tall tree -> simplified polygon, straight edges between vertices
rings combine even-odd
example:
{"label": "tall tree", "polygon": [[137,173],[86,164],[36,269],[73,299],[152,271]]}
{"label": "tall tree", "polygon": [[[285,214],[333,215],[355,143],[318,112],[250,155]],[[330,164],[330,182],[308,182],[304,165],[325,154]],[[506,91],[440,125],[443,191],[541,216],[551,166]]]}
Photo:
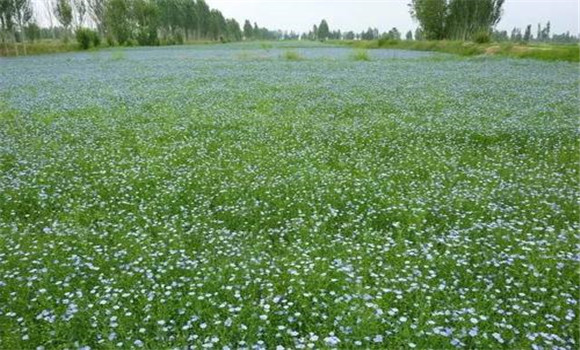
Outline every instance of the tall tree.
{"label": "tall tree", "polygon": [[531,25],[528,25],[526,28],[525,33],[523,39],[523,41],[527,43],[528,42],[530,41],[532,37],[531,30]]}
{"label": "tall tree", "polygon": [[83,26],[84,24],[85,17],[87,12],[87,5],[86,0],[73,0],[74,9],[73,10],[73,16],[76,21],[76,27],[79,28]]}
{"label": "tall tree", "polygon": [[251,39],[253,36],[253,28],[249,20],[245,20],[243,29],[244,37],[247,39]]}
{"label": "tall tree", "polygon": [[156,3],[148,0],[133,0],[133,13],[136,23],[136,40],[141,45],[158,45],[158,40],[157,34],[158,28],[158,9]]}
{"label": "tall tree", "polygon": [[326,20],[324,19],[323,19],[318,27],[317,36],[318,39],[321,40],[327,40],[329,36],[330,32],[328,24]]}
{"label": "tall tree", "polygon": [[25,28],[27,24],[31,21],[33,15],[32,8],[30,0],[12,0],[13,6],[12,8],[14,12],[13,13],[14,19],[19,31],[19,39],[23,44],[24,53],[26,56],[27,52],[25,37]]}
{"label": "tall tree", "polygon": [[68,39],[68,30],[72,22],[73,18],[73,12],[70,0],[57,0],[55,8],[55,16],[64,29],[65,33],[64,36],[64,40],[67,41]]}
{"label": "tall tree", "polygon": [[447,0],[412,0],[410,4],[409,3],[411,16],[419,22],[426,40],[439,40],[445,38],[445,25],[447,14]]}
{"label": "tall tree", "polygon": [[104,35],[105,24],[105,20],[106,4],[107,0],[87,0],[88,13],[90,17],[95,24],[99,33]]}
{"label": "tall tree", "polygon": [[505,0],[412,0],[409,6],[412,17],[418,21],[426,38],[430,40],[449,39],[458,39],[465,40],[470,39],[476,34],[483,32],[491,33],[493,28],[500,20],[502,13],[502,7]]}
{"label": "tall tree", "polygon": [[131,37],[131,22],[130,2],[123,0],[108,0],[106,6],[105,19],[108,33],[112,35],[117,42],[122,45],[128,42]]}

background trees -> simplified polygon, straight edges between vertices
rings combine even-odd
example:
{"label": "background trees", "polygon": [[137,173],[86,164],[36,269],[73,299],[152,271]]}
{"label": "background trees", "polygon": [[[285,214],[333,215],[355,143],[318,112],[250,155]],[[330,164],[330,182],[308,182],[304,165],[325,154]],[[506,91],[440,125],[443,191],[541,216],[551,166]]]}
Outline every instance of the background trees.
{"label": "background trees", "polygon": [[[273,31],[246,20],[241,28],[236,19],[225,18],[219,10],[210,8],[204,0],[0,0],[0,48],[7,52],[8,44],[12,45],[14,51],[26,50],[25,42],[43,38],[62,39],[66,42],[73,30],[80,32],[74,36],[85,41],[90,33],[92,46],[106,38],[109,45],[144,45],[177,44],[193,40],[231,41],[248,40],[375,40],[379,39],[400,40],[402,36],[397,27],[381,34],[378,29],[370,27],[362,32],[331,30],[327,19],[315,24],[308,33]],[[493,30],[501,18],[504,0],[409,0],[410,13],[419,23],[419,27],[406,33],[405,40],[438,40],[442,39],[486,41],[546,42],[551,41],[565,43],[579,42],[577,37],[569,33],[551,34],[551,23],[537,24],[537,32],[532,33],[531,28],[515,29],[511,32]],[[35,21],[35,16],[48,22],[49,28],[40,28]],[[88,29],[96,29],[97,35],[83,29]]]}
{"label": "background trees", "polygon": [[504,0],[413,0],[409,3],[411,16],[418,21],[423,32],[425,38],[431,40],[451,39],[460,40],[467,40],[472,39],[475,35],[483,32],[491,34],[493,27],[498,23],[501,18]]}
{"label": "background trees", "polygon": [[323,19],[318,27],[317,36],[318,39],[323,41],[328,39],[330,34],[330,32],[328,24],[326,20],[324,19]]}

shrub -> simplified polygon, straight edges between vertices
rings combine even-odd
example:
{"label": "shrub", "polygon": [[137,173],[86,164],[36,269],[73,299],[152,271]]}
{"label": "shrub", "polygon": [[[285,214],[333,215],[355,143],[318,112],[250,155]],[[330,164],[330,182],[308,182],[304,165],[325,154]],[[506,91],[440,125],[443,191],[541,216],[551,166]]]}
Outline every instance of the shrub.
{"label": "shrub", "polygon": [[395,45],[399,44],[399,40],[391,38],[385,37],[378,39],[378,46],[381,47],[395,46]]}
{"label": "shrub", "polygon": [[485,31],[483,31],[476,33],[473,37],[473,41],[476,43],[481,44],[488,43],[492,40],[491,39],[489,32]]}
{"label": "shrub", "polygon": [[370,57],[368,53],[368,50],[364,49],[356,49],[352,55],[352,59],[356,61],[370,61]]}
{"label": "shrub", "polygon": [[303,59],[298,52],[292,50],[288,50],[284,52],[283,57],[287,60],[291,61],[295,61],[302,60]]}
{"label": "shrub", "polygon": [[75,32],[76,39],[80,46],[84,50],[88,49],[92,46],[96,47],[100,45],[100,39],[99,35],[96,31],[86,28],[78,28]]}
{"label": "shrub", "polygon": [[76,39],[80,46],[83,50],[89,49],[91,45],[92,37],[91,30],[86,28],[80,28],[75,31],[75,35]]}
{"label": "shrub", "polygon": [[110,33],[106,35],[106,41],[108,46],[111,47],[115,46],[116,43],[114,37]]}
{"label": "shrub", "polygon": [[100,46],[101,42],[101,38],[98,32],[96,31],[92,31],[92,35],[91,40],[94,48]]}
{"label": "shrub", "polygon": [[124,51],[120,50],[116,50],[111,53],[111,60],[114,61],[120,61],[125,59],[125,55]]}

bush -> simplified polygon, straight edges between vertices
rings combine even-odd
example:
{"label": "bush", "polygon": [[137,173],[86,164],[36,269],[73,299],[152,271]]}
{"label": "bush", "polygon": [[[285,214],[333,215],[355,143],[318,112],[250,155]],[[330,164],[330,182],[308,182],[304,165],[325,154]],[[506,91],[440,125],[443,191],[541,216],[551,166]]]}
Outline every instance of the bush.
{"label": "bush", "polygon": [[89,29],[84,28],[80,28],[75,31],[75,33],[76,39],[82,49],[85,50],[89,48],[91,44],[91,38],[92,40],[91,34]]}
{"label": "bush", "polygon": [[378,39],[378,46],[380,47],[384,47],[395,46],[395,45],[399,44],[399,40],[391,38],[385,37]]}
{"label": "bush", "polygon": [[115,46],[116,42],[113,36],[110,33],[106,35],[106,41],[108,46],[111,47]]}
{"label": "bush", "polygon": [[370,61],[370,57],[367,50],[365,49],[358,49],[353,53],[352,58],[353,60],[358,61]]}
{"label": "bush", "polygon": [[492,40],[491,39],[489,32],[485,31],[484,31],[476,33],[473,37],[473,41],[476,43],[481,44],[488,43]]}
{"label": "bush", "polygon": [[100,46],[101,42],[101,39],[99,33],[95,31],[92,31],[92,36],[91,40],[94,47],[96,47]]}
{"label": "bush", "polygon": [[89,49],[92,46],[96,47],[100,45],[100,38],[97,32],[93,30],[86,28],[78,28],[75,32],[76,39],[82,49],[85,50]]}
{"label": "bush", "polygon": [[284,52],[283,56],[286,60],[293,61],[298,61],[303,59],[298,52],[291,50],[289,50]]}

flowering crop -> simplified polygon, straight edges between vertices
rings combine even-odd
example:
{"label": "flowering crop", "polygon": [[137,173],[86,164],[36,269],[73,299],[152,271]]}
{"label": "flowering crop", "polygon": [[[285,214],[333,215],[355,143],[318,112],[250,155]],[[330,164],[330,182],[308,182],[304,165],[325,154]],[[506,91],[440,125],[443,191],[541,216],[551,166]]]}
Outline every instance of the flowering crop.
{"label": "flowering crop", "polygon": [[575,64],[503,59],[461,59],[445,56],[395,57],[387,51],[371,51],[371,61],[352,61],[348,48],[299,48],[303,61],[281,60],[279,49],[265,50],[239,44],[220,46],[128,49],[120,60],[107,51],[0,60],[0,349],[198,348],[237,349],[372,348],[493,348],[578,349],[579,173],[578,76]]}

